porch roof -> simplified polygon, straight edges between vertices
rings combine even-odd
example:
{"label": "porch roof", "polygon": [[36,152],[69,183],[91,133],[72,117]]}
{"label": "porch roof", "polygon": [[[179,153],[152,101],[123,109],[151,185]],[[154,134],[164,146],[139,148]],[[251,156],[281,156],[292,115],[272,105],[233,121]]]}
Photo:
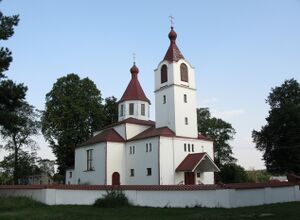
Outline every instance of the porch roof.
{"label": "porch roof", "polygon": [[176,169],[176,172],[182,172],[184,171],[193,172],[197,169],[199,169],[205,172],[215,172],[219,171],[219,169],[212,159],[210,158],[206,152],[202,152],[204,153],[200,153],[188,154],[185,158],[179,165]]}

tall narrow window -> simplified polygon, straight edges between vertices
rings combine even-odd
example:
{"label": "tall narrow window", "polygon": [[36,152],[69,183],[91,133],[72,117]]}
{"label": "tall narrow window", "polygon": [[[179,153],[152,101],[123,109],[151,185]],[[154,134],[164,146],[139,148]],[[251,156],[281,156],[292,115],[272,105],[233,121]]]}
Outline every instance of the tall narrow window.
{"label": "tall narrow window", "polygon": [[181,81],[188,82],[188,68],[186,64],[182,63],[180,66],[180,69]]}
{"label": "tall narrow window", "polygon": [[145,104],[141,104],[141,115],[145,116]]}
{"label": "tall narrow window", "polygon": [[87,170],[93,170],[93,149],[89,149],[91,150],[87,150]]}
{"label": "tall narrow window", "polygon": [[186,142],[184,145],[184,151],[186,152],[187,151]]}
{"label": "tall narrow window", "polygon": [[188,152],[190,152],[190,144],[188,144]]}
{"label": "tall narrow window", "polygon": [[129,115],[133,115],[134,113],[134,103],[130,103],[129,106]]}
{"label": "tall narrow window", "polygon": [[152,150],[152,145],[153,144],[149,143],[149,152],[153,151]]}
{"label": "tall narrow window", "polygon": [[132,146],[132,154],[135,154],[135,146]]}
{"label": "tall narrow window", "polygon": [[152,174],[152,169],[151,168],[147,168],[147,176],[151,176]]}
{"label": "tall narrow window", "polygon": [[124,104],[120,105],[120,116],[124,116],[124,105],[122,105]]}
{"label": "tall narrow window", "polygon": [[167,103],[166,102],[166,95],[163,95],[163,104]]}
{"label": "tall narrow window", "polygon": [[194,152],[194,144],[192,144],[192,152]]}
{"label": "tall narrow window", "polygon": [[185,117],[185,125],[188,125],[188,119],[189,118]]}
{"label": "tall narrow window", "polygon": [[148,143],[146,143],[146,152],[148,152]]}
{"label": "tall narrow window", "polygon": [[187,96],[188,95],[184,94],[184,103],[187,103]]}
{"label": "tall narrow window", "polygon": [[130,169],[130,175],[131,177],[134,176],[134,169]]}
{"label": "tall narrow window", "polygon": [[161,68],[161,83],[164,83],[168,81],[168,73],[166,72],[168,72],[166,64],[165,66],[164,64]]}

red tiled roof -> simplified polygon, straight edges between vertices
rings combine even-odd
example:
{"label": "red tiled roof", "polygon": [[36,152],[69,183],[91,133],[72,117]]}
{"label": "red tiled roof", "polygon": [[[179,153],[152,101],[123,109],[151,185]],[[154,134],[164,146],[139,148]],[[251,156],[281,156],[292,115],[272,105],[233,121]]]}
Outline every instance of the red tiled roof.
{"label": "red tiled roof", "polygon": [[174,137],[175,135],[175,134],[171,129],[167,127],[163,127],[159,128],[152,127],[148,129],[137,135],[129,140],[129,141],[142,139],[152,137],[159,136],[170,137]]}
{"label": "red tiled roof", "polygon": [[96,135],[95,136],[90,138],[90,139],[83,143],[78,146],[79,147],[85,146],[97,143],[106,142],[125,142],[125,140],[112,128],[110,129],[104,130],[100,133]]}
{"label": "red tiled roof", "polygon": [[198,134],[198,139],[203,140],[210,141],[214,141],[212,139],[204,135],[200,134]]}
{"label": "red tiled roof", "polygon": [[130,69],[132,77],[131,80],[128,85],[120,100],[117,102],[120,102],[128,100],[136,100],[145,101],[149,103],[150,103],[150,101],[146,96],[140,84],[137,76],[139,71],[135,64],[134,64],[132,68]]}
{"label": "red tiled roof", "polygon": [[176,43],[177,34],[176,33],[173,29],[173,27],[171,27],[171,30],[168,36],[169,36],[170,41],[170,45],[165,55],[164,60],[166,60],[170,62],[176,62],[181,59],[184,59],[184,57],[177,46]]}
{"label": "red tiled roof", "polygon": [[109,128],[122,124],[127,124],[125,123],[134,124],[141,125],[150,126],[154,126],[155,124],[155,122],[150,120],[142,120],[130,117],[130,118],[125,119],[121,121],[111,124],[107,126],[102,129],[101,130]]}
{"label": "red tiled roof", "polygon": [[193,171],[198,164],[203,158],[206,154],[205,152],[201,153],[188,154],[185,158],[179,165],[176,169],[176,171]]}
{"label": "red tiled roof", "polygon": [[249,189],[271,187],[283,187],[296,186],[298,185],[288,182],[275,182],[277,183],[269,182],[264,183],[247,183],[225,184],[212,184],[190,185],[122,185],[118,186],[106,185],[63,185],[59,184],[47,185],[0,185],[0,190],[2,189],[6,190],[7,189],[48,189],[69,190],[106,190],[117,189],[126,190],[149,191],[169,191],[204,190],[211,190],[234,189]]}

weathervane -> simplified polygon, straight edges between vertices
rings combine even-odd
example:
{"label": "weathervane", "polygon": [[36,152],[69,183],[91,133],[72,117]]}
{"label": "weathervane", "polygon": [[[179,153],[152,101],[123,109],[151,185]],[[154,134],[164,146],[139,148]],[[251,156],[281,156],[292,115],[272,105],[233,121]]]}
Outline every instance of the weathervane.
{"label": "weathervane", "polygon": [[171,14],[169,17],[171,25],[172,28],[174,24],[174,18]]}

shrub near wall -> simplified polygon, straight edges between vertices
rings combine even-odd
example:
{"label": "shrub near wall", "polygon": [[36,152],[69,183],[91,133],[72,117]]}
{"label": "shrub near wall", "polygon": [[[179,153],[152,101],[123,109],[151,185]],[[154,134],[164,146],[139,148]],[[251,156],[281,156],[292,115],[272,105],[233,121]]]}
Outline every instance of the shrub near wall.
{"label": "shrub near wall", "polygon": [[106,191],[106,195],[102,198],[97,199],[94,204],[95,207],[102,207],[107,208],[120,207],[129,206],[130,204],[128,199],[124,193],[120,190],[116,190],[114,189],[112,190],[108,190]]}

